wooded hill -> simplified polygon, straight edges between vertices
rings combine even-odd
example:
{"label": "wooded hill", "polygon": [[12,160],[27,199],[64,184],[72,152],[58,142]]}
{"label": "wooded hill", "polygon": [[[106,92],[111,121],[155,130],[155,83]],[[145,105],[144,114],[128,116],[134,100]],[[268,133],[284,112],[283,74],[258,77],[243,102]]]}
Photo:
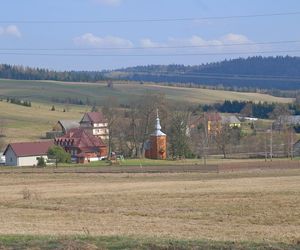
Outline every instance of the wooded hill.
{"label": "wooded hill", "polygon": [[270,89],[291,90],[300,88],[300,57],[292,57],[288,56],[284,57],[260,57],[240,58],[213,63],[203,64],[195,66],[173,65],[153,65],[132,67],[109,72],[108,76],[123,79],[139,81],[143,81],[194,84],[209,86],[218,86],[216,87],[232,90],[241,90]]}
{"label": "wooded hill", "polygon": [[48,80],[78,82],[94,82],[107,79],[118,79],[131,80],[143,82],[154,82],[167,84],[178,83],[186,85],[199,85],[213,87],[220,89],[246,91],[256,91],[256,89],[273,90],[294,90],[300,88],[300,57],[254,57],[234,59],[220,62],[204,64],[194,66],[176,65],[157,65],[139,66],[110,71],[59,71],[37,68],[0,64],[0,78],[8,79],[27,80]]}

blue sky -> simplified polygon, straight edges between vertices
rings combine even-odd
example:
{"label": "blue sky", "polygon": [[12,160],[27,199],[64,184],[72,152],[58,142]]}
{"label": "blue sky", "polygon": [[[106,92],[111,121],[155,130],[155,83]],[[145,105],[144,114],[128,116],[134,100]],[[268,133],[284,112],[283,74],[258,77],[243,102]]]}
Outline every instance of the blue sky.
{"label": "blue sky", "polygon": [[[93,70],[112,69],[129,66],[155,64],[168,64],[172,63],[192,65],[243,56],[257,55],[260,51],[276,51],[266,55],[286,55],[277,51],[300,50],[300,34],[298,27],[300,20],[300,15],[294,15],[248,18],[220,19],[159,22],[116,22],[84,23],[84,21],[165,19],[235,16],[258,14],[292,12],[300,11],[300,0],[294,0],[125,0],[25,0],[3,0],[0,4],[1,17],[0,30],[0,63],[5,63],[38,67],[43,67],[59,70]],[[262,42],[295,41],[299,42],[278,44],[256,44]],[[78,23],[51,23],[53,21],[81,21]],[[49,21],[50,23],[25,23],[28,21]],[[289,52],[288,55],[300,55],[300,52]],[[243,45],[228,46],[228,44],[245,44]],[[69,54],[72,56],[59,56],[62,54]],[[185,54],[177,57],[173,54]],[[24,55],[14,55],[21,52]],[[31,54],[45,54],[36,56]],[[91,56],[82,56],[87,54]]]}

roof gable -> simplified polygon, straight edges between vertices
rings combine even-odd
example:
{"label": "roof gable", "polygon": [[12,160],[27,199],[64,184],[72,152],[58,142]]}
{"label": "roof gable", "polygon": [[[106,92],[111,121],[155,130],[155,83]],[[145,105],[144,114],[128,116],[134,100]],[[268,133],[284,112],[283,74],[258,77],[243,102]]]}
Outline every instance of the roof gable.
{"label": "roof gable", "polygon": [[4,152],[4,156],[8,150],[10,147],[17,157],[34,156],[46,155],[49,148],[54,145],[53,141],[40,141],[36,142],[28,142],[12,143],[8,145]]}
{"label": "roof gable", "polygon": [[80,125],[78,121],[70,120],[59,120],[58,122],[65,131],[67,131],[73,128],[78,128]]}
{"label": "roof gable", "polygon": [[85,113],[80,123],[84,122],[99,123],[106,123],[107,121],[102,112],[87,112],[89,113]]}
{"label": "roof gable", "polygon": [[82,128],[73,128],[75,129],[70,129],[65,135],[56,139],[56,141],[65,140],[72,140],[72,146],[80,148],[84,148],[99,147],[106,146],[101,139],[94,136],[89,132],[85,130]]}

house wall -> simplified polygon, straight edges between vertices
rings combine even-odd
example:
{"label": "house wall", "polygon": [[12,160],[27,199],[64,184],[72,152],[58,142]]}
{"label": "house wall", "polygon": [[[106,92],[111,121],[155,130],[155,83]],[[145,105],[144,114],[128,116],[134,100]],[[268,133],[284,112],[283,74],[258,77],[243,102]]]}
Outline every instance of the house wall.
{"label": "house wall", "polygon": [[5,157],[6,157],[6,161],[5,165],[8,166],[17,166],[18,162],[17,161],[17,157],[14,152],[11,148],[12,147],[9,147],[6,152]]}
{"label": "house wall", "polygon": [[[32,166],[37,165],[38,161],[37,158],[41,157],[41,156],[28,156],[26,157],[19,157],[17,161],[17,165],[20,166]],[[47,155],[43,155],[42,157],[46,160],[44,161],[47,161]]]}

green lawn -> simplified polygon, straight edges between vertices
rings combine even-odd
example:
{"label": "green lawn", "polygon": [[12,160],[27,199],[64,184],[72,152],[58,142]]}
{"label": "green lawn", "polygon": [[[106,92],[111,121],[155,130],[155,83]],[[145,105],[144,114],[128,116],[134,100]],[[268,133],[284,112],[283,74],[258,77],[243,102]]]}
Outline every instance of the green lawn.
{"label": "green lawn", "polygon": [[299,249],[300,247],[298,243],[292,244],[265,242],[258,243],[252,242],[228,242],[201,240],[194,241],[170,239],[150,238],[137,238],[110,236],[93,237],[87,236],[59,237],[47,236],[32,236],[10,235],[8,236],[0,236],[0,249],[45,249],[49,250],[56,249],[109,249],[113,250],[134,249],[138,250],[143,249],[147,250],[152,249],[169,250],[196,249],[215,250],[219,249],[226,250],[245,250],[250,249],[271,250],[286,250]]}

